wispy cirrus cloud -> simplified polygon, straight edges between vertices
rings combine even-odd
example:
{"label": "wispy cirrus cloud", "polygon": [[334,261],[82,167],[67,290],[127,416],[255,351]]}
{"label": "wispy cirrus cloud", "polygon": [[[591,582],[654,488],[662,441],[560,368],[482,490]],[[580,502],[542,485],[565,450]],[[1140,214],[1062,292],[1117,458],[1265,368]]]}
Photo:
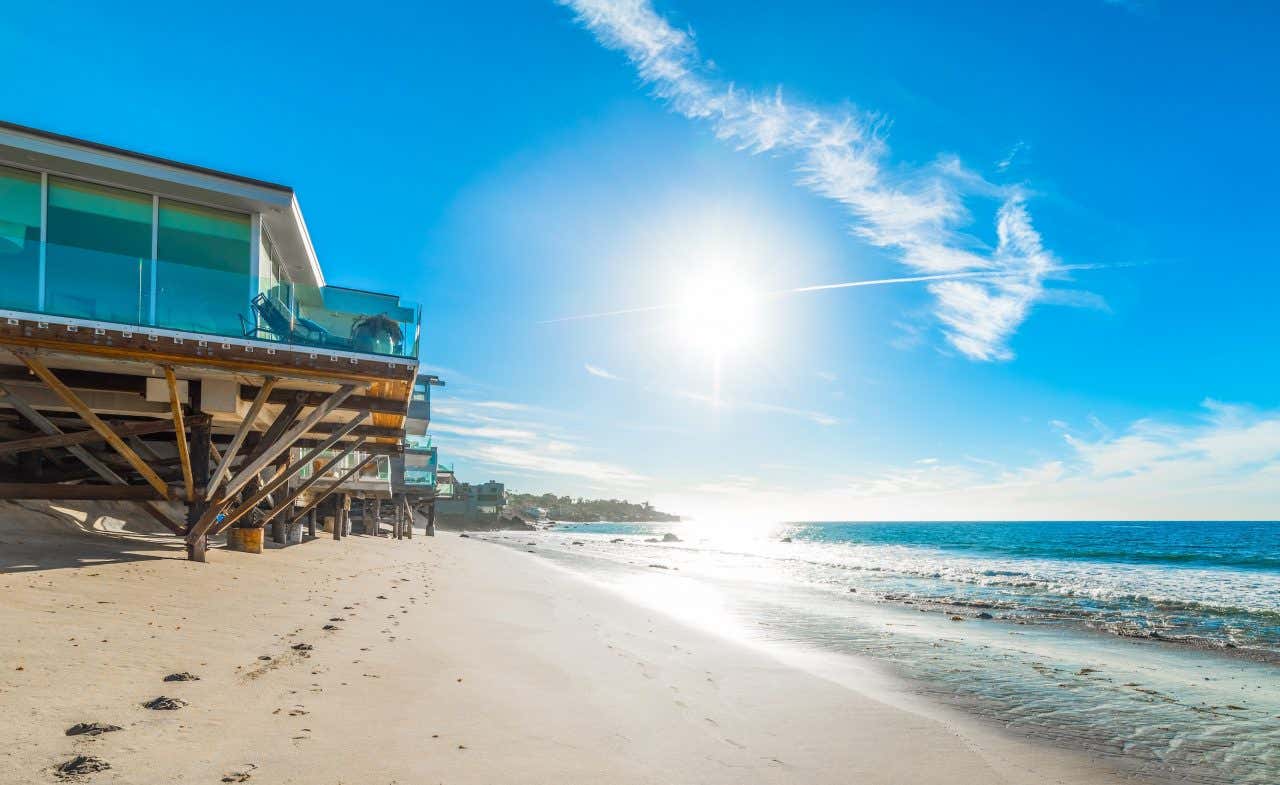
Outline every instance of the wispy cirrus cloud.
{"label": "wispy cirrus cloud", "polygon": [[1022,463],[967,456],[953,460],[929,457],[873,471],[802,476],[799,483],[783,472],[761,481],[735,475],[664,489],[660,504],[695,515],[712,518],[770,510],[774,520],[781,515],[806,520],[1275,520],[1280,517],[1280,410],[1265,411],[1208,400],[1197,418],[1177,421],[1147,418],[1113,430],[1090,419],[1080,431],[1060,420],[1049,423],[1061,435],[1057,454]]}
{"label": "wispy cirrus cloud", "polygon": [[604,368],[588,363],[584,364],[584,370],[589,374],[596,377],[611,380],[620,380],[618,376]]}
{"label": "wispy cirrus cloud", "polygon": [[722,398],[712,395],[685,390],[666,390],[674,397],[705,404],[714,408],[729,411],[739,410],[781,415],[803,419],[822,426],[834,426],[841,422],[839,418],[823,412],[796,408],[770,403]]}
{"label": "wispy cirrus cloud", "polygon": [[451,453],[460,457],[469,459],[487,467],[501,467],[508,470],[514,470],[521,475],[533,475],[545,478],[568,478],[576,480],[584,480],[602,487],[633,486],[640,485],[647,481],[645,477],[617,464],[565,455],[557,451],[510,444],[463,443],[452,447]]}
{"label": "wispy cirrus cloud", "polygon": [[1146,519],[1248,517],[1273,519],[1280,514],[1280,411],[1264,412],[1205,400],[1201,417],[1189,423],[1142,419],[1115,433],[1090,422],[1091,435],[1079,434],[1059,420],[1050,424],[1061,432],[1065,450],[1061,456],[1017,467],[974,458],[954,464],[931,459],[865,476],[845,477],[827,503],[840,498],[850,511],[860,508],[872,516],[1005,519]]}
{"label": "wispy cirrus cloud", "polygon": [[[556,0],[573,11],[580,23],[606,47],[622,51],[652,90],[682,116],[710,124],[718,138],[748,153],[785,153],[795,157],[802,185],[842,206],[852,218],[855,233],[873,245],[895,251],[902,265],[923,276],[981,272],[991,277],[929,283],[946,340],[958,351],[974,360],[1001,360],[1013,357],[1007,343],[1045,292],[1045,281],[1061,268],[1031,223],[1025,189],[994,185],[953,159],[940,159],[936,164],[911,171],[891,164],[880,116],[853,110],[835,114],[785,100],[780,89],[772,94],[755,94],[718,77],[698,49],[691,33],[674,27],[647,0]],[[989,248],[959,230],[971,221],[964,197],[997,198],[996,248]]]}
{"label": "wispy cirrus cloud", "polygon": [[518,441],[525,442],[532,441],[537,438],[537,434],[531,430],[503,427],[481,426],[469,426],[437,421],[432,423],[431,428],[433,434],[439,434],[485,439]]}
{"label": "wispy cirrus cloud", "polygon": [[498,400],[472,400],[455,398],[433,407],[435,416],[429,428],[447,461],[461,460],[468,472],[501,476],[528,483],[560,482],[604,490],[642,484],[647,478],[627,467],[591,456],[593,452],[578,436],[558,423],[556,414],[535,407]]}

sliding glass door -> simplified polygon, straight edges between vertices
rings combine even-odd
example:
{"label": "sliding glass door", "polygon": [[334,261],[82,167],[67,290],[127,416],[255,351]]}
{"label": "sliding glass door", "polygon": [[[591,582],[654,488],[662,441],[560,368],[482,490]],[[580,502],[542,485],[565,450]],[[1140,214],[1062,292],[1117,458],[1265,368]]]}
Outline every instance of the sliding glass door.
{"label": "sliding glass door", "polygon": [[0,166],[0,308],[20,310],[34,310],[38,307],[41,227],[41,174]]}
{"label": "sliding glass door", "polygon": [[45,280],[45,313],[140,325],[149,322],[150,309],[153,198],[149,195],[101,185],[49,176],[48,193]]}
{"label": "sliding glass door", "polygon": [[165,327],[226,336],[244,335],[242,320],[252,322],[250,265],[251,261],[251,220],[245,215],[160,198],[158,211],[157,260],[157,323]]}

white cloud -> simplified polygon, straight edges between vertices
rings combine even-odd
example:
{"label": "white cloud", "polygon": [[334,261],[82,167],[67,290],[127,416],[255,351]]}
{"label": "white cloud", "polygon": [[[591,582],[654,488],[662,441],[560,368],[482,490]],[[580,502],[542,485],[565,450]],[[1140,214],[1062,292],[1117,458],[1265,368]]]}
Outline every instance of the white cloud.
{"label": "white cloud", "polygon": [[[442,458],[447,463],[461,460],[460,477],[464,480],[473,479],[472,474],[514,477],[522,481],[537,482],[550,478],[594,488],[605,489],[642,484],[645,478],[626,467],[579,454],[591,451],[579,446],[583,441],[563,428],[545,420],[533,419],[534,407],[497,400],[469,400],[456,398],[444,404],[433,406],[434,414],[446,416],[432,420],[430,431],[440,448]],[[553,413],[542,411],[542,415],[550,418]]]}
{"label": "white cloud", "polygon": [[518,471],[527,475],[581,479],[607,486],[633,486],[643,484],[646,478],[624,467],[605,462],[567,457],[550,450],[507,444],[464,443],[451,446],[450,453],[473,461],[485,467],[499,467]]}
{"label": "white cloud", "polygon": [[[624,52],[645,82],[680,115],[709,123],[721,140],[749,153],[786,153],[796,157],[803,185],[843,206],[854,220],[854,232],[873,245],[895,250],[902,264],[918,274],[939,274],[974,271],[991,272],[992,278],[931,284],[938,316],[949,344],[966,356],[980,361],[1011,358],[1007,343],[1045,291],[1043,281],[1058,265],[1042,245],[1026,207],[1027,195],[1020,189],[995,186],[949,157],[915,172],[887,163],[889,151],[882,134],[882,118],[855,110],[836,115],[785,100],[780,89],[770,95],[753,94],[720,79],[698,50],[692,34],[675,28],[654,10],[649,0],[560,0],[603,45]],[[992,252],[958,230],[971,219],[962,199],[969,194],[1001,199],[996,228],[998,245]]]}
{"label": "white cloud", "polygon": [[999,171],[1004,172],[1008,170],[1015,162],[1021,153],[1029,149],[1029,145],[1024,140],[1018,140],[1011,148],[1005,157],[996,162],[996,167]]}
{"label": "white cloud", "polygon": [[538,438],[534,431],[512,428],[477,426],[466,426],[438,421],[432,421],[430,428],[433,434],[442,434],[496,440],[506,440],[527,442]]}
{"label": "white cloud", "polygon": [[[799,494],[775,487],[771,499],[781,490],[789,504],[806,503],[805,508],[781,510],[776,514],[836,520],[861,519],[989,520],[1186,519],[1275,519],[1280,516],[1280,411],[1262,412],[1206,400],[1202,415],[1194,421],[1177,423],[1148,419],[1136,421],[1120,432],[1086,437],[1073,433],[1063,422],[1054,425],[1064,431],[1062,455],[1016,467],[971,457],[953,465],[928,458],[908,466],[836,478],[825,492]],[[761,503],[746,486],[735,502],[751,508]],[[698,500],[690,496],[684,508],[693,508]]]}
{"label": "white cloud", "polygon": [[533,408],[526,404],[496,400],[488,400],[486,401],[469,401],[468,405],[479,408],[486,409],[492,409],[502,411],[527,411]]}
{"label": "white cloud", "polygon": [[587,363],[588,364],[584,364],[584,368],[588,374],[604,379],[615,380],[619,380],[619,377],[604,368]]}
{"label": "white cloud", "polygon": [[803,419],[825,427],[837,425],[841,422],[837,417],[823,412],[796,408],[775,404],[718,398],[712,395],[680,390],[663,390],[676,397],[704,404],[726,411],[741,410],[775,414]]}

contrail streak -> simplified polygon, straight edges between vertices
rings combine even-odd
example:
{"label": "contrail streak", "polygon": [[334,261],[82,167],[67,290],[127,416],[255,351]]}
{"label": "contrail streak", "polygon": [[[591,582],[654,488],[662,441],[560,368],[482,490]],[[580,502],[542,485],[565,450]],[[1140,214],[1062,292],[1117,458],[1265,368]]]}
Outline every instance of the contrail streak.
{"label": "contrail streak", "polygon": [[782,291],[777,294],[784,294],[859,287],[945,280],[968,278],[993,278],[1024,274],[1018,273],[983,271],[962,272],[858,281],[800,287]]}
{"label": "contrail streak", "polygon": [[[924,282],[968,278],[985,278],[989,279],[1018,275],[1017,273],[986,271],[969,271],[962,272],[906,277],[856,281],[808,286],[762,293],[760,299],[779,297],[797,293],[850,288]],[[587,320],[690,307],[685,303],[662,304],[542,320],[537,324],[548,324]]]}

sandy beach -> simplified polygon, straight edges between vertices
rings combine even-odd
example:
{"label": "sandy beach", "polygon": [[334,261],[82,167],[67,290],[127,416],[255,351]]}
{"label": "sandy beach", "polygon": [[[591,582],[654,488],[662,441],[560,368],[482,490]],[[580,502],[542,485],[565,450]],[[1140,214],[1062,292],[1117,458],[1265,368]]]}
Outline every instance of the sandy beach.
{"label": "sandy beach", "polygon": [[[450,534],[399,541],[355,536],[336,542],[324,538],[258,555],[213,551],[207,564],[187,563],[172,538],[117,531],[86,533],[72,508],[43,515],[8,505],[0,519],[0,735],[0,783],[55,782],[54,767],[82,753],[111,765],[83,779],[95,783],[251,781],[269,783],[1100,783],[1114,779],[1077,756],[1015,740],[935,714],[890,705],[849,684],[839,685],[628,602],[529,553]],[[96,721],[121,727],[97,736],[66,736],[68,727]],[[162,695],[186,702],[177,710],[149,710],[141,705]],[[166,674],[193,673],[199,681],[164,682]]]}

